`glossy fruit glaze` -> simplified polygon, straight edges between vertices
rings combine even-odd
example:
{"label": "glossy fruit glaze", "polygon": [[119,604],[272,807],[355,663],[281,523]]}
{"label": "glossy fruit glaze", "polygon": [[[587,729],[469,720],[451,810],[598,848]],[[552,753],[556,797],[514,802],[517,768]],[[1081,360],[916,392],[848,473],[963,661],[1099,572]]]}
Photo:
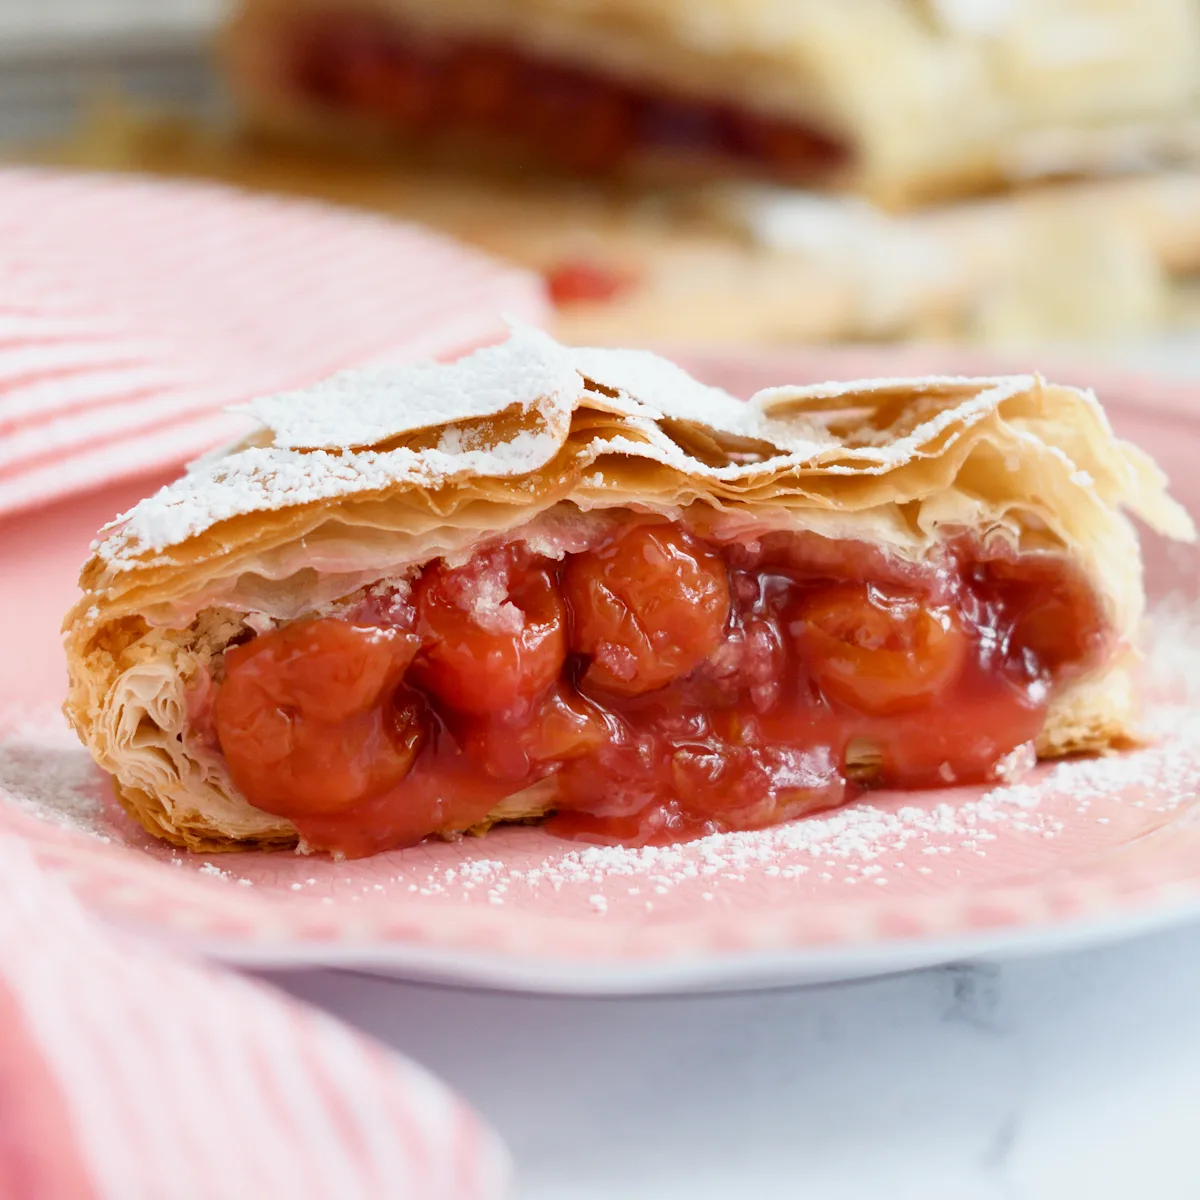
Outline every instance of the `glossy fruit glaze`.
{"label": "glossy fruit glaze", "polygon": [[637,152],[649,148],[745,160],[770,173],[810,179],[827,173],[844,162],[844,148],[802,125],[733,108],[664,94],[578,67],[549,62],[489,41],[435,39],[417,34],[383,15],[366,13],[321,14],[291,23],[287,37],[285,76],[297,90],[328,105],[360,112],[410,136],[449,129],[498,132],[534,151],[539,158],[578,172],[612,171]]}
{"label": "glossy fruit glaze", "polygon": [[484,823],[505,798],[535,786],[506,810],[521,817],[551,807],[550,828],[570,837],[637,844],[678,840],[719,830],[756,828],[842,803],[864,786],[924,787],[991,779],[1009,756],[1027,751],[1041,729],[1052,687],[1106,652],[1105,628],[1090,591],[1058,561],[1041,558],[983,560],[966,545],[947,545],[936,562],[918,570],[862,545],[791,533],[720,545],[663,520],[635,519],[609,525],[582,551],[548,559],[521,542],[488,546],[463,565],[429,564],[412,580],[373,587],[328,614],[282,626],[226,650],[209,717],[193,732],[221,748],[235,784],[255,806],[292,819],[312,847],[358,856]]}

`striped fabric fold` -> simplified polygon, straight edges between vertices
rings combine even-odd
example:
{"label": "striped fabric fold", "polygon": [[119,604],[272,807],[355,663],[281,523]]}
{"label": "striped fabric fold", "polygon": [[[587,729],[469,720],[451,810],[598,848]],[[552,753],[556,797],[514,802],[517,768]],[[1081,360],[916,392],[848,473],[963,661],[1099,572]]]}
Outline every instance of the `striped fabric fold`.
{"label": "striped fabric fold", "polygon": [[430,232],[392,220],[308,202],[245,194],[215,186],[13,168],[0,171],[0,516],[120,478],[176,466],[245,429],[245,419],[224,413],[227,406],[267,393],[303,386],[341,368],[368,363],[452,356],[502,336],[504,316],[540,323],[548,313],[540,280]]}
{"label": "striped fabric fold", "polygon": [[[545,316],[540,282],[417,228],[319,205],[243,194],[217,187],[13,169],[0,170],[0,517],[100,484],[181,464],[246,429],[246,419],[226,409],[257,395],[304,385],[347,365],[454,355],[504,335],[503,315],[536,322]],[[0,1196],[34,1200],[309,1200],[490,1200],[505,1193],[507,1159],[496,1137],[457,1098],[425,1072],[331,1018],[241,976],[187,960],[102,924],[35,861],[21,836],[0,831]]]}
{"label": "striped fabric fold", "polygon": [[113,930],[84,911],[62,882],[44,873],[18,839],[0,836],[0,1194],[27,1200],[251,1200],[285,1196],[292,1200],[489,1200],[505,1193],[509,1165],[497,1138],[465,1106],[427,1073],[329,1017],[247,979],[179,958]]}

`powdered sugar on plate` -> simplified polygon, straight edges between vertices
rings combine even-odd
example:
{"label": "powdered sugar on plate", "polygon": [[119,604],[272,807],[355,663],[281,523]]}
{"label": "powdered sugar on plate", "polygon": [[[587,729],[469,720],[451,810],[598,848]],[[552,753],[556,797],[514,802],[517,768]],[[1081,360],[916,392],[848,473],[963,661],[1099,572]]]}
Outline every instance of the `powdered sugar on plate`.
{"label": "powdered sugar on plate", "polygon": [[0,714],[0,798],[27,814],[55,826],[110,841],[112,816],[106,811],[107,778],[96,768],[58,711],[41,710],[26,714]]}

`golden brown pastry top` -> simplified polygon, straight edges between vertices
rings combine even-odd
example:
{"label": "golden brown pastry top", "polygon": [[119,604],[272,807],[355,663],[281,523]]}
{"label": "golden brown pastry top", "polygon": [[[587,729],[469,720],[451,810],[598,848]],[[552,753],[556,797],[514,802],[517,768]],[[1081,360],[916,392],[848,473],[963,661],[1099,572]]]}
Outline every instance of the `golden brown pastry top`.
{"label": "golden brown pastry top", "polygon": [[157,625],[181,627],[203,608],[220,605],[287,618],[439,555],[454,555],[496,532],[604,508],[628,507],[672,515],[731,534],[792,527],[876,544],[915,561],[945,536],[964,529],[984,541],[1000,537],[1019,550],[1069,554],[1091,575],[1119,627],[1130,632],[1142,605],[1136,539],[1123,507],[1170,536],[1191,537],[1191,520],[1166,494],[1163,475],[1143,453],[1115,438],[1094,396],[1036,378],[883,380],[770,389],[744,403],[644,351],[568,349],[533,330],[517,329],[508,341],[454,363],[346,373],[299,394],[262,399],[248,407],[264,428],[221,456],[211,456],[106,529],[81,577],[84,597],[68,621],[76,633],[135,613]]}

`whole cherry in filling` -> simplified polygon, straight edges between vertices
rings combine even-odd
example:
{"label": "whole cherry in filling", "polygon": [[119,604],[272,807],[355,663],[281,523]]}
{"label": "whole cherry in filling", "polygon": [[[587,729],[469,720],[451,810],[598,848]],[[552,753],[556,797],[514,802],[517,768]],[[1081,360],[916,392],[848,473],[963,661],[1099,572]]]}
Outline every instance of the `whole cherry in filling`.
{"label": "whole cherry in filling", "polygon": [[864,784],[918,787],[989,779],[1006,756],[1038,737],[1054,683],[1098,660],[1106,644],[1101,614],[1089,589],[1053,559],[978,559],[954,546],[926,570],[887,563],[850,543],[771,539],[745,545],[716,543],[664,520],[613,523],[579,552],[548,559],[520,541],[488,546],[463,563],[433,562],[395,593],[394,605],[376,589],[343,612],[282,627],[227,651],[214,709],[215,731],[234,783],[253,804],[292,819],[313,847],[362,854],[485,823],[494,815],[553,814],[552,831],[595,841],[667,841],[715,830],[755,828],[843,802]]}
{"label": "whole cherry in filling", "polygon": [[951,606],[926,603],[913,594],[866,584],[849,584],[821,589],[802,598],[791,615],[790,628],[802,657],[826,697],[868,714],[884,716],[922,707],[955,682],[970,652],[967,635]]}
{"label": "whole cherry in filling", "polygon": [[463,567],[450,569],[440,563],[424,572],[415,589],[418,629],[424,648],[415,672],[417,680],[448,707],[460,713],[511,718],[524,716],[559,677],[566,656],[565,611],[560,593],[548,569],[533,565],[517,546],[480,554]]}
{"label": "whole cherry in filling", "polygon": [[600,550],[570,556],[563,570],[564,593],[572,612],[571,648],[590,660],[583,677],[584,683],[616,695],[636,695],[657,689],[693,671],[719,647],[731,607],[726,566],[718,556],[670,525],[640,525]]}
{"label": "whole cherry in filling", "polygon": [[323,619],[299,622],[226,652],[225,675],[213,708],[217,734],[235,783],[249,797],[266,810],[291,814],[327,814],[348,811],[397,783],[408,773],[421,746],[424,730],[418,698],[397,686],[418,645],[415,638],[395,630],[358,627],[339,620]]}

